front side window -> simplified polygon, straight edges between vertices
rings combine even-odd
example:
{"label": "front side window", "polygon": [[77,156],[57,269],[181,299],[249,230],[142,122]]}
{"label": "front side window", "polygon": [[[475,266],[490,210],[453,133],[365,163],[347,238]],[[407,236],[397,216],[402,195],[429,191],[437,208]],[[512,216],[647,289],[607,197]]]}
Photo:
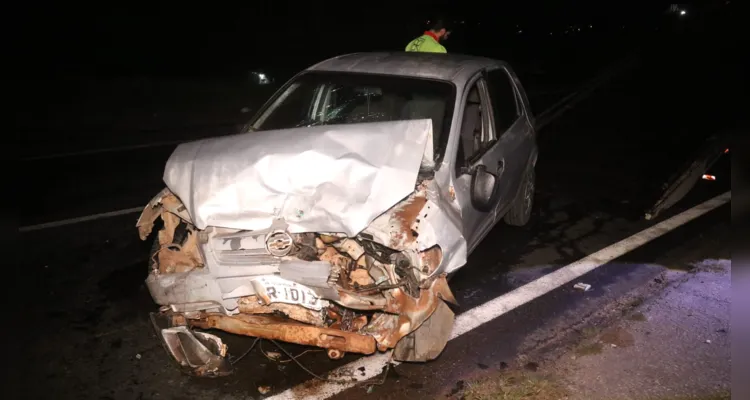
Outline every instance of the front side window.
{"label": "front side window", "polygon": [[497,137],[499,137],[513,125],[520,115],[518,105],[518,99],[511,78],[504,69],[500,68],[488,72],[488,83],[490,96],[495,119],[495,128]]}
{"label": "front side window", "polygon": [[364,74],[321,72],[310,72],[296,78],[271,104],[252,125],[254,130],[271,130],[310,126],[393,121],[430,118],[433,125],[434,153],[437,162],[441,159],[448,139],[455,98],[455,86],[449,82],[392,76]]}

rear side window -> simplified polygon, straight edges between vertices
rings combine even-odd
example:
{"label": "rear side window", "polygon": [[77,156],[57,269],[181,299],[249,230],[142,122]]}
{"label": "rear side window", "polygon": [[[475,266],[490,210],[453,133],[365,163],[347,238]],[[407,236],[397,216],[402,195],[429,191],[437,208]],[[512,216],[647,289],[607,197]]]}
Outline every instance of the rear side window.
{"label": "rear side window", "polygon": [[519,116],[517,97],[512,83],[510,77],[504,69],[501,68],[490,71],[487,75],[487,82],[493,110],[495,122],[495,131],[498,138],[514,123]]}

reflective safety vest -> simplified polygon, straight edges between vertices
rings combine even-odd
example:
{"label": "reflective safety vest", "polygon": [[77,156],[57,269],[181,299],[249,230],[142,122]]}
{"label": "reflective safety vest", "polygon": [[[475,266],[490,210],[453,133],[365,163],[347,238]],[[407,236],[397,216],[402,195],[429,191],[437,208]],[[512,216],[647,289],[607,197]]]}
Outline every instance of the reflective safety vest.
{"label": "reflective safety vest", "polygon": [[421,36],[413,40],[406,46],[405,51],[410,52],[424,52],[443,53],[447,53],[445,47],[440,44],[435,36],[432,32],[428,31]]}

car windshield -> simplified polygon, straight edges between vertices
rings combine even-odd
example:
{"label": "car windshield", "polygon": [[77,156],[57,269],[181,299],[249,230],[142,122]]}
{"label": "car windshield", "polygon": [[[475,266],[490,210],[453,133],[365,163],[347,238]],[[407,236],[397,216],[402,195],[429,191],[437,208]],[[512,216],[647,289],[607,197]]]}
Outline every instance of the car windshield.
{"label": "car windshield", "polygon": [[308,72],[298,77],[281,92],[255,122],[252,126],[254,130],[270,130],[329,124],[344,124],[421,119],[428,118],[432,120],[435,158],[439,163],[446,146],[449,133],[455,97],[455,86],[449,82],[406,77],[366,74],[319,72]]}

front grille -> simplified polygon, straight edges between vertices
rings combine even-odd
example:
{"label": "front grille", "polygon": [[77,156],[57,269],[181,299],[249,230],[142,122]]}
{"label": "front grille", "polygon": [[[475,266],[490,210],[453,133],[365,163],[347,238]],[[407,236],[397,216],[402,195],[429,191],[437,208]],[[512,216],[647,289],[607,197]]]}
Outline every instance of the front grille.
{"label": "front grille", "polygon": [[216,257],[221,264],[246,265],[269,265],[278,264],[280,260],[277,258],[267,253],[265,249],[252,249],[250,250],[243,249],[239,250],[221,250],[215,251]]}

